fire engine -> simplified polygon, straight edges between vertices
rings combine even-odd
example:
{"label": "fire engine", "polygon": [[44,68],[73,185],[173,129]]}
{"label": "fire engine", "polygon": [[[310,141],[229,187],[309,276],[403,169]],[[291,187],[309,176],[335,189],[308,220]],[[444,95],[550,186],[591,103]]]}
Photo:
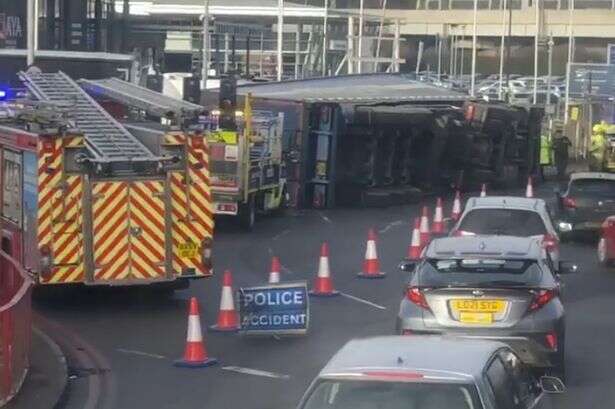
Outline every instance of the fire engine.
{"label": "fire engine", "polygon": [[75,82],[64,73],[43,73],[34,68],[18,74],[29,94],[36,102],[6,105],[1,118],[0,131],[3,243],[9,246],[14,257],[22,261],[25,267],[36,275],[39,284],[84,283],[90,285],[124,285],[161,283],[186,284],[188,279],[210,276],[213,272],[211,254],[214,224],[209,181],[207,141],[201,132],[188,129],[169,129],[157,140],[130,132],[110,115]]}

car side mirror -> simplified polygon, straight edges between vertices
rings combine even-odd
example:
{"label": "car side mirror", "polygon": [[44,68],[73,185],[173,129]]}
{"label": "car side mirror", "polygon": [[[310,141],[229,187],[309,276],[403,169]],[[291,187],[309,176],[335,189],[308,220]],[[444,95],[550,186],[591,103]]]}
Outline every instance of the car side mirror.
{"label": "car side mirror", "polygon": [[399,264],[398,268],[402,271],[407,272],[413,272],[417,264],[417,261],[411,260],[404,260]]}
{"label": "car side mirror", "polygon": [[556,377],[548,376],[542,376],[540,379],[540,386],[543,391],[550,394],[561,394],[565,392],[566,388],[562,380]]}
{"label": "car side mirror", "polygon": [[560,260],[559,265],[558,273],[563,275],[577,273],[578,271],[578,265],[573,262],[561,261]]}

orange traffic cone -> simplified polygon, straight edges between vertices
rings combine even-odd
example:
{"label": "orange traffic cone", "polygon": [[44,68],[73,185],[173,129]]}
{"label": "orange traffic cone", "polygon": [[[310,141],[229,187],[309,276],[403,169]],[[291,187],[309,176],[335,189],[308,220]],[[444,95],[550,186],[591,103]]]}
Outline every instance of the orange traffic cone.
{"label": "orange traffic cone", "polygon": [[427,206],[424,206],[422,210],[422,215],[420,221],[420,230],[419,228],[420,233],[421,247],[424,248],[428,243],[430,239],[429,217],[428,216],[429,212]]}
{"label": "orange traffic cone", "polygon": [[321,251],[317,276],[314,281],[313,288],[309,295],[327,297],[336,296],[340,294],[338,291],[334,290],[333,282],[332,282],[329,263],[329,250],[328,245],[325,241],[321,247]]}
{"label": "orange traffic cone", "polygon": [[187,340],[183,358],[175,361],[173,365],[180,367],[189,367],[194,368],[201,367],[205,367],[217,364],[218,361],[214,358],[208,357],[206,349],[203,340],[199,313],[198,302],[194,296],[190,300],[189,314],[188,319]]}
{"label": "orange traffic cone", "polygon": [[269,284],[276,284],[280,283],[280,275],[281,265],[278,257],[274,256],[272,259],[271,263],[271,267],[268,280]]}
{"label": "orange traffic cone", "polygon": [[532,198],[534,197],[533,188],[533,183],[531,175],[530,177],[529,175],[527,183],[525,196],[528,198]]}
{"label": "orange traffic cone", "polygon": [[431,232],[434,234],[440,235],[444,234],[443,210],[442,207],[442,199],[437,197],[437,201],[435,209]]}
{"label": "orange traffic cone", "polygon": [[376,242],[377,239],[375,231],[369,228],[364,261],[363,264],[363,271],[356,275],[360,278],[372,279],[379,278],[385,278],[386,273],[380,271],[380,265],[377,253],[377,249]]}
{"label": "orange traffic cone", "polygon": [[481,190],[480,197],[486,197],[487,195],[487,191],[486,184],[483,183],[481,187]]}
{"label": "orange traffic cone", "polygon": [[223,275],[223,280],[221,293],[220,306],[217,322],[218,323],[210,327],[211,330],[221,332],[232,332],[236,331],[240,328],[238,315],[236,311],[233,297],[232,280],[232,275],[230,271],[226,270]]}
{"label": "orange traffic cone", "polygon": [[451,218],[454,222],[458,221],[461,215],[461,204],[460,193],[458,189],[456,192],[452,210],[451,214]]}
{"label": "orange traffic cone", "polygon": [[414,223],[414,227],[412,231],[411,243],[408,249],[407,259],[412,260],[419,260],[421,256],[421,251],[420,228],[420,218],[415,218]]}

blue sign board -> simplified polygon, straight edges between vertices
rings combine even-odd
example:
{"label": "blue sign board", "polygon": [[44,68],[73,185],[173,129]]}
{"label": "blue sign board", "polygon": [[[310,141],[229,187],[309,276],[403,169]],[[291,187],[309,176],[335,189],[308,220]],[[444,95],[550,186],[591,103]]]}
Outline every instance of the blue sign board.
{"label": "blue sign board", "polygon": [[253,334],[306,334],[309,323],[309,300],[306,282],[302,282],[288,283],[238,289],[239,309],[242,332]]}
{"label": "blue sign board", "polygon": [[611,97],[615,96],[615,65],[605,64],[596,64],[574,63],[569,65],[569,74],[568,78],[569,92],[570,97],[574,98],[583,97],[590,95],[604,97]]}

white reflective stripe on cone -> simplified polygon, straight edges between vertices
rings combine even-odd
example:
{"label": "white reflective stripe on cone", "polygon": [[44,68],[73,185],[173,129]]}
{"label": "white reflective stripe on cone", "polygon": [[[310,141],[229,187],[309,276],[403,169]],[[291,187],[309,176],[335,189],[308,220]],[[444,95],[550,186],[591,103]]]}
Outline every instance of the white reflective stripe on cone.
{"label": "white reflective stripe on cone", "polygon": [[280,273],[278,272],[271,272],[269,275],[269,283],[272,284],[276,284],[280,282]]}
{"label": "white reflective stripe on cone", "polygon": [[234,304],[232,288],[229,286],[223,286],[222,289],[220,304],[220,310],[223,311],[233,311],[235,308]]}
{"label": "white reflective stripe on cone", "polygon": [[456,198],[453,204],[453,208],[452,213],[454,214],[458,214],[461,212],[461,208],[460,201],[459,202]]}
{"label": "white reflective stripe on cone", "polygon": [[428,222],[427,217],[421,217],[420,230],[420,232],[428,232],[429,230],[429,226]]}
{"label": "white reflective stripe on cone", "polygon": [[368,240],[366,249],[365,258],[367,260],[374,260],[378,258],[377,254],[376,243],[372,240]]}
{"label": "white reflective stripe on cone", "polygon": [[411,246],[416,247],[420,246],[420,232],[417,230],[413,230],[413,232],[411,242]]}
{"label": "white reflective stripe on cone", "polygon": [[187,342],[202,342],[202,336],[200,319],[198,315],[189,315],[188,321]]}
{"label": "white reflective stripe on cone", "polygon": [[443,220],[443,217],[442,208],[438,206],[435,210],[434,221],[438,221],[439,222]]}
{"label": "white reflective stripe on cone", "polygon": [[325,278],[330,276],[330,272],[329,265],[328,257],[322,257],[321,255],[319,262],[318,277]]}

